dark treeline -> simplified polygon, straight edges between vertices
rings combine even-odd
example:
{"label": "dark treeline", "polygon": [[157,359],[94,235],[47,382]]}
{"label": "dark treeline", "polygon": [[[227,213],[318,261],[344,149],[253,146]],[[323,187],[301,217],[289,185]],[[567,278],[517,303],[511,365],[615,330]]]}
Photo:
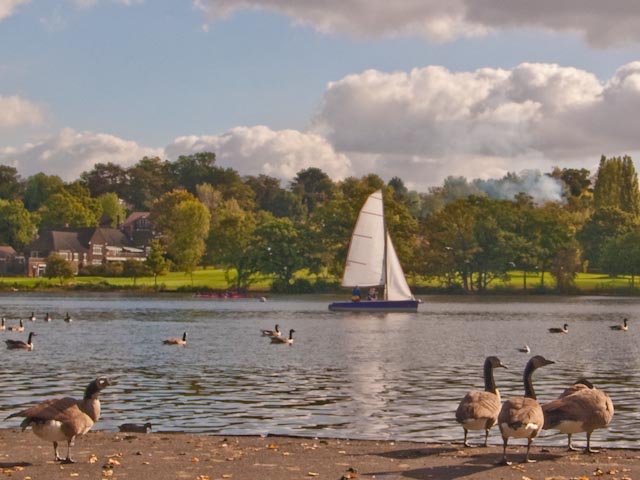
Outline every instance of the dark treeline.
{"label": "dark treeline", "polygon": [[[151,257],[162,251],[176,269],[190,273],[199,265],[222,267],[228,272],[229,286],[246,289],[258,275],[272,275],[275,291],[321,289],[341,275],[350,236],[360,206],[373,190],[384,188],[387,223],[406,273],[414,278],[438,279],[444,288],[483,291],[496,279],[505,277],[509,271],[519,270],[540,275],[544,286],[545,275],[551,275],[558,290],[570,290],[578,271],[601,272],[612,275],[630,275],[632,284],[640,269],[640,196],[636,171],[630,157],[602,158],[596,173],[583,169],[556,169],[544,175],[534,174],[535,185],[553,186],[556,197],[541,197],[531,183],[532,173],[510,174],[500,180],[484,181],[450,177],[442,185],[425,192],[408,191],[403,180],[396,177],[386,183],[375,174],[335,182],[319,168],[302,169],[287,186],[267,175],[241,176],[234,169],[217,167],[215,153],[202,153],[180,157],[174,162],[145,157],[128,169],[112,163],[96,165],[73,182],[64,182],[58,176],[41,173],[22,179],[14,167],[0,165],[0,243],[22,252],[41,229],[94,226],[107,223],[115,227],[133,211],[149,211],[158,236]],[[308,275],[295,276],[300,271],[318,275],[315,285],[309,284]]]}

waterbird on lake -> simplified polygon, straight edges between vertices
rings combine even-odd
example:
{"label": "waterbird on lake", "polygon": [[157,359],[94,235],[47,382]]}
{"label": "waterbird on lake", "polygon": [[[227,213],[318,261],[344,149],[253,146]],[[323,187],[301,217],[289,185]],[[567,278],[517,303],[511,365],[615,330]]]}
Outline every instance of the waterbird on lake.
{"label": "waterbird on lake", "polygon": [[544,415],[541,406],[537,401],[532,381],[532,376],[535,370],[546,365],[556,363],[536,354],[527,363],[524,371],[523,380],[525,393],[524,397],[516,397],[507,399],[502,406],[498,418],[498,422],[503,441],[503,455],[501,463],[508,465],[512,464],[507,460],[506,451],[509,438],[527,438],[526,463],[535,462],[529,458],[530,447],[534,439],[544,426]]}
{"label": "waterbird on lake", "polygon": [[34,332],[30,332],[28,338],[27,342],[20,340],[7,339],[5,342],[7,346],[7,349],[33,350],[34,346],[33,341],[33,336],[37,336]]}
{"label": "waterbird on lake", "polygon": [[25,330],[25,328],[23,324],[23,320],[21,318],[19,321],[19,325],[10,326],[7,328],[10,332],[11,331],[21,332]]}
{"label": "waterbird on lake", "polygon": [[[56,398],[44,401],[32,407],[13,414],[6,418],[25,417],[21,424],[23,432],[30,425],[35,435],[45,440],[53,442],[55,460],[64,463],[74,463],[70,456],[70,449],[76,437],[86,434],[100,418],[101,407],[98,395],[105,388],[116,383],[105,377],[99,377],[89,383],[81,400],[70,397]],[[67,441],[67,456],[63,460],[58,454],[58,443],[62,441]]]}
{"label": "waterbird on lake", "polygon": [[585,432],[587,436],[587,445],[584,453],[598,453],[590,445],[591,435],[595,429],[604,428],[611,422],[614,414],[613,404],[609,396],[604,392],[595,388],[587,379],[580,379],[566,390],[556,399],[542,405],[545,420],[544,429],[553,429],[568,435],[568,450],[573,451],[578,450],[571,445],[572,434]]}
{"label": "waterbird on lake", "polygon": [[529,346],[525,344],[523,347],[519,347],[517,350],[520,352],[525,353],[530,353],[530,351],[531,351]]}
{"label": "waterbird on lake", "polygon": [[490,356],[485,359],[483,370],[485,387],[484,391],[478,390],[469,391],[460,402],[456,412],[456,420],[463,427],[464,433],[464,446],[469,447],[467,440],[468,430],[485,430],[485,435],[484,446],[487,446],[489,432],[492,426],[496,423],[501,407],[500,393],[496,386],[494,378],[494,369],[499,367],[504,368],[508,368],[495,356]]}
{"label": "waterbird on lake", "polygon": [[36,317],[34,313],[35,312],[32,312],[30,318],[29,317],[30,321],[36,321]]}
{"label": "waterbird on lake", "polygon": [[72,318],[68,312],[67,312],[64,318],[64,321],[68,323],[72,322]]}
{"label": "waterbird on lake", "polygon": [[0,330],[6,330],[6,321],[4,317],[1,318],[0,326]]}
{"label": "waterbird on lake", "polygon": [[49,313],[47,312],[44,317],[43,320],[47,322],[50,322],[52,319]]}
{"label": "waterbird on lake", "polygon": [[261,330],[262,335],[265,336],[273,337],[277,337],[281,336],[281,332],[277,323],[274,330]]}
{"label": "waterbird on lake", "polygon": [[139,433],[149,433],[152,429],[152,424],[149,422],[143,424],[141,423],[125,423],[118,426],[120,432]]}
{"label": "waterbird on lake", "polygon": [[186,330],[183,334],[182,338],[173,338],[165,339],[162,344],[173,345],[180,345],[185,346],[187,343],[187,333]]}
{"label": "waterbird on lake", "polygon": [[610,326],[611,331],[612,330],[621,331],[627,331],[628,329],[628,322],[627,318],[624,318],[623,320],[623,324],[621,325],[614,325]]}
{"label": "waterbird on lake", "polygon": [[556,327],[549,328],[548,331],[551,333],[568,333],[568,324],[565,323],[562,328]]}
{"label": "waterbird on lake", "polygon": [[294,329],[290,329],[288,338],[283,337],[281,336],[277,336],[271,337],[271,343],[282,344],[293,344],[293,334],[295,331]]}

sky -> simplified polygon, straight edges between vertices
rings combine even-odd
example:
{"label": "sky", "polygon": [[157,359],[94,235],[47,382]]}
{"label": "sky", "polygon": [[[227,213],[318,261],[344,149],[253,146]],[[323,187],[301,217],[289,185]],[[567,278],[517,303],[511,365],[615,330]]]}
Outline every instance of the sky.
{"label": "sky", "polygon": [[38,172],[58,175],[70,182],[99,162],[131,166],[147,155],[174,161],[179,156],[204,151],[216,152],[218,166],[231,167],[243,175],[266,174],[281,179],[285,187],[302,168],[319,167],[335,180],[377,173],[386,181],[399,176],[409,188],[424,193],[450,176],[484,179],[500,178],[509,172],[550,171],[555,167],[596,169],[601,156],[631,155],[636,160],[640,151],[640,37],[640,3],[636,0],[537,0],[191,0],[0,0],[0,164],[15,166],[23,179]]}

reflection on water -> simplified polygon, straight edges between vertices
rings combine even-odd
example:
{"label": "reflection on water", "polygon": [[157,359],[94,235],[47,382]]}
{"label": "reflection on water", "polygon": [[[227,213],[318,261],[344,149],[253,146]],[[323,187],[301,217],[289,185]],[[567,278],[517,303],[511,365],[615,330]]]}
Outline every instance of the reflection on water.
{"label": "reflection on water", "polygon": [[[35,313],[39,321],[26,323],[27,333],[0,332],[0,338],[26,338],[28,331],[36,331],[34,352],[0,350],[1,363],[0,414],[8,415],[23,405],[58,395],[81,395],[86,384],[100,373],[116,377],[119,383],[103,393],[103,417],[96,428],[115,431],[124,422],[152,422],[156,431],[233,434],[282,434],[427,441],[462,440],[462,430],[454,421],[456,405],[468,389],[483,388],[482,364],[486,355],[497,355],[510,369],[496,371],[496,380],[503,397],[523,394],[522,371],[530,355],[540,354],[557,362],[534,373],[534,383],[540,402],[551,400],[578,377],[585,376],[612,396],[616,412],[609,429],[594,432],[594,445],[607,441],[607,446],[638,447],[635,433],[640,425],[639,352],[636,313],[640,299],[583,297],[577,298],[427,298],[417,314],[355,314],[327,312],[328,298],[275,298],[263,303],[251,299],[224,301],[177,296],[144,298],[110,295],[50,295],[4,294],[0,313],[10,325]],[[278,323],[283,331],[296,328],[295,345],[273,345],[259,332]],[[566,436],[544,431],[537,444],[566,445]],[[188,347],[162,345],[163,338],[180,336],[184,330],[189,332]],[[612,332],[608,325],[619,324],[625,316],[631,321],[629,332]],[[569,334],[548,334],[547,328],[569,323]],[[55,317],[51,324],[40,320],[47,310]],[[66,324],[61,318],[69,310],[75,322]],[[519,353],[516,349],[528,343],[532,354]],[[471,441],[481,442],[483,434],[471,432]],[[496,428],[489,441],[500,443]],[[17,420],[8,420],[3,426],[17,426]]]}

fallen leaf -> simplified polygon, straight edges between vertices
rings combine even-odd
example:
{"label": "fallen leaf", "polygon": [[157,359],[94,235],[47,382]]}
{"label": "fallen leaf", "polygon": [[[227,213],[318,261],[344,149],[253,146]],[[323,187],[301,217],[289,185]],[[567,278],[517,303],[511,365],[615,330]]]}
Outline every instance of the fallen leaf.
{"label": "fallen leaf", "polygon": [[319,473],[313,472],[308,472],[307,476],[315,477],[319,476]]}
{"label": "fallen leaf", "polygon": [[223,473],[222,478],[232,478],[233,475],[231,474],[224,474]]}
{"label": "fallen leaf", "polygon": [[267,447],[269,449],[277,449],[278,447],[277,445],[272,443],[273,444],[268,444]]}
{"label": "fallen leaf", "polygon": [[89,463],[96,463],[98,460],[97,456],[94,454],[92,454],[89,459]]}
{"label": "fallen leaf", "polygon": [[199,458],[195,457],[192,457],[191,460],[191,462],[195,462],[193,463],[199,462]]}

